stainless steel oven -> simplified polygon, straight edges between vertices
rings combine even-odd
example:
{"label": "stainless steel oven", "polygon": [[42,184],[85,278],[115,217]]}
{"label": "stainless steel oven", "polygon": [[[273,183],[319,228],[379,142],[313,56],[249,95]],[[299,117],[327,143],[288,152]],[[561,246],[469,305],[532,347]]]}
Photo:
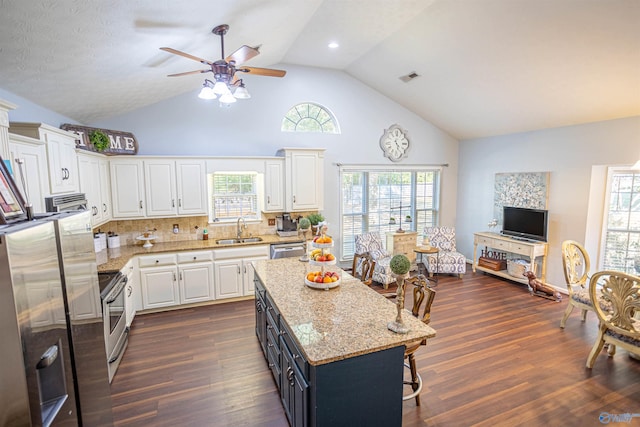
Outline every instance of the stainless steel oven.
{"label": "stainless steel oven", "polygon": [[125,290],[128,278],[120,272],[116,273],[103,273],[99,274],[104,325],[105,342],[108,366],[109,380],[111,382],[115,374],[126,348],[128,341],[129,328],[126,325]]}

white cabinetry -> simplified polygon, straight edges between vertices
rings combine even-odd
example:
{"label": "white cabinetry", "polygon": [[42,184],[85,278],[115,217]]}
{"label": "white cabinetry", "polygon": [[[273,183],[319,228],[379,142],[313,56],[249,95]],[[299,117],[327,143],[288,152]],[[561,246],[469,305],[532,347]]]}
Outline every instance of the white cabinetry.
{"label": "white cabinetry", "polygon": [[179,288],[180,292],[180,303],[183,304],[213,300],[215,297],[214,290],[213,255],[212,251],[200,251],[198,252],[182,252],[177,254],[178,260]]}
{"label": "white cabinetry", "polygon": [[91,212],[92,226],[96,226],[111,220],[111,204],[109,170],[109,162],[104,156],[87,152],[78,154],[78,162],[80,178],[80,191],[84,193],[88,202],[88,207]]}
{"label": "white cabinetry", "polygon": [[23,160],[22,169],[24,176],[24,180],[29,198],[35,212],[45,212],[44,198],[49,194],[49,189],[47,169],[46,148],[45,143],[40,140],[15,134],[9,133],[9,151],[13,170],[14,178],[20,190],[24,191],[16,158]]}
{"label": "white cabinetry", "polygon": [[192,252],[180,252],[176,254],[163,254],[144,256],[139,257],[138,263],[140,270],[140,282],[142,293],[142,309],[152,309],[213,300],[215,296],[213,283],[213,251],[194,251]]}
{"label": "white cabinetry", "polygon": [[320,149],[310,149],[286,148],[278,151],[278,155],[284,155],[285,159],[285,209],[287,212],[296,211],[311,211],[323,209],[324,155],[324,150]]}
{"label": "white cabinetry", "polygon": [[264,212],[282,212],[285,210],[284,195],[284,161],[279,159],[273,160],[265,160],[265,187]]}
{"label": "white cabinetry", "polygon": [[135,159],[114,159],[110,161],[111,183],[111,195],[113,207],[112,214],[114,218],[139,218],[144,217],[144,179],[143,164],[141,160]]}
{"label": "white cabinetry", "polygon": [[216,299],[220,299],[244,296],[254,294],[254,285],[253,283],[254,271],[250,261],[268,259],[269,257],[269,245],[256,245],[243,247],[214,250],[214,265],[215,281]]}
{"label": "white cabinetry", "polygon": [[79,192],[79,183],[78,168],[76,154],[76,140],[77,136],[73,133],[41,123],[32,123],[12,122],[10,125],[10,132],[19,134],[44,141],[46,144],[50,193],[55,194]]}
{"label": "white cabinetry", "polygon": [[142,294],[143,309],[151,309],[174,306],[179,304],[179,292],[176,259],[176,254],[157,254],[159,255],[143,256],[139,257],[140,278],[140,282]]}
{"label": "white cabinetry", "polygon": [[121,269],[121,273],[127,277],[127,284],[125,290],[126,326],[130,328],[135,316],[137,309],[142,307],[137,303],[141,300],[140,291],[140,286],[139,288],[135,272],[134,259],[128,261],[126,265]]}
{"label": "white cabinetry", "polygon": [[146,216],[207,215],[206,161],[196,159],[192,160],[149,159],[144,161],[146,190]]}

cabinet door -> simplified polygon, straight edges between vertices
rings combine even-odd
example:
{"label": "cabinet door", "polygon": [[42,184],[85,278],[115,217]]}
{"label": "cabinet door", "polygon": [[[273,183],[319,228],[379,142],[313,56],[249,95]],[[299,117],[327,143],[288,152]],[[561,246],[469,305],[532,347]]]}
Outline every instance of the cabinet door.
{"label": "cabinet door", "polygon": [[243,283],[241,271],[242,271],[242,260],[226,260],[224,261],[215,261],[214,266],[215,278],[214,282],[215,286],[215,295],[216,299],[221,299],[242,296]]}
{"label": "cabinet door", "polygon": [[184,304],[205,301],[209,301],[214,299],[213,279],[213,263],[197,263],[179,266],[180,302]]}
{"label": "cabinet door", "polygon": [[100,195],[101,206],[97,206],[100,211],[101,219],[102,223],[109,221],[112,217],[111,206],[110,179],[109,161],[106,159],[99,159],[98,162],[99,175],[98,186]]}
{"label": "cabinet door", "polygon": [[303,150],[299,151],[287,152],[286,157],[288,161],[286,179],[286,187],[289,191],[286,202],[287,210],[298,211],[319,210],[323,209],[323,159],[320,152],[316,151],[308,151]]}
{"label": "cabinet door", "polygon": [[130,259],[125,266],[121,269],[121,273],[127,277],[127,284],[125,290],[125,302],[126,324],[130,328],[136,313],[136,298],[138,294],[136,290],[138,282],[134,273],[134,261]]}
{"label": "cabinet door", "polygon": [[255,295],[255,285],[254,281],[255,275],[255,270],[252,264],[252,261],[263,260],[269,259],[269,256],[262,256],[258,257],[247,258],[242,260],[243,289],[243,295]]}
{"label": "cabinet door", "polygon": [[71,298],[69,310],[69,314],[72,321],[83,320],[90,320],[101,319],[102,308],[98,288],[98,278],[95,273],[87,272],[87,274],[81,275],[75,275],[66,278],[66,284],[67,292],[71,293]]}
{"label": "cabinet door", "polygon": [[285,210],[284,199],[284,180],[283,161],[274,160],[265,162],[265,189],[264,212],[281,212]]}
{"label": "cabinet door", "polygon": [[172,160],[144,160],[146,191],[146,212],[147,216],[175,216],[177,212],[176,179],[175,170],[175,162]]}
{"label": "cabinet door", "polygon": [[206,162],[199,160],[178,160],[176,163],[177,209],[178,215],[196,215],[194,214],[206,215],[208,211],[207,194],[206,169]]}
{"label": "cabinet door", "polygon": [[21,191],[23,188],[18,165],[15,159],[20,159],[23,161],[22,168],[26,192],[33,207],[33,212],[45,212],[44,198],[49,194],[49,189],[47,169],[46,148],[42,142],[33,139],[34,143],[25,143],[17,142],[11,139],[23,138],[9,134],[10,141],[9,147],[13,170],[14,170],[14,179]]}
{"label": "cabinet door", "polygon": [[144,216],[144,184],[143,165],[141,160],[129,159],[127,160],[113,160],[110,162],[111,182],[111,198],[113,207],[112,212],[113,218],[139,218]]}
{"label": "cabinet door", "polygon": [[43,134],[47,144],[47,155],[49,168],[50,188],[52,194],[75,192],[79,192],[79,181],[75,142],[75,137],[68,136],[59,134],[55,132],[44,131]]}
{"label": "cabinet door", "polygon": [[179,304],[179,295],[177,277],[177,267],[160,267],[156,268],[141,269],[140,274],[143,303],[143,308],[147,309],[172,306]]}
{"label": "cabinet door", "polygon": [[88,208],[91,214],[91,223],[93,227],[102,221],[102,211],[101,207],[102,203],[102,194],[100,190],[100,179],[99,160],[95,157],[91,155],[78,154],[78,162],[80,178],[80,191],[84,193],[87,200]]}

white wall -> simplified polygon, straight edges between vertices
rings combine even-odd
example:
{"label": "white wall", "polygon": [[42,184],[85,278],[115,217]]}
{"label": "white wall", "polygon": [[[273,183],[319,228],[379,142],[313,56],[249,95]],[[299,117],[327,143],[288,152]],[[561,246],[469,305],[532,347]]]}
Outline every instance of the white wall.
{"label": "white wall", "polygon": [[[194,91],[133,112],[91,124],[93,126],[132,132],[140,144],[139,154],[150,155],[255,156],[274,156],[277,150],[284,147],[302,147],[325,148],[325,216],[336,235],[339,224],[339,177],[336,163],[394,164],[383,156],[378,142],[384,130],[395,122],[407,130],[412,144],[408,156],[401,164],[448,163],[450,167],[444,168],[442,183],[441,220],[445,224],[455,224],[456,203],[458,141],[411,112],[343,72],[333,70],[287,65],[281,65],[275,68],[287,69],[287,75],[282,79],[254,76],[244,79],[252,98],[248,100],[240,100],[228,108],[220,108],[217,101],[203,101],[197,97],[203,77],[194,78]],[[283,116],[292,106],[304,102],[314,102],[325,106],[337,117],[342,134],[292,133],[279,131]]]}
{"label": "white wall", "polygon": [[456,229],[458,249],[470,259],[473,255],[473,232],[489,230],[487,224],[493,217],[494,178],[496,173],[515,172],[551,172],[548,203],[549,215],[549,253],[547,273],[547,281],[555,286],[564,287],[560,250],[562,241],[572,239],[581,242],[589,241],[588,249],[592,260],[592,269],[596,269],[597,249],[592,236],[600,232],[592,229],[597,221],[587,217],[590,206],[593,212],[593,201],[601,199],[603,186],[601,180],[606,178],[606,174],[594,178],[596,182],[592,183],[592,171],[602,170],[593,165],[631,165],[640,158],[640,116],[623,119],[479,139],[462,141],[459,146],[459,161],[458,194]]}

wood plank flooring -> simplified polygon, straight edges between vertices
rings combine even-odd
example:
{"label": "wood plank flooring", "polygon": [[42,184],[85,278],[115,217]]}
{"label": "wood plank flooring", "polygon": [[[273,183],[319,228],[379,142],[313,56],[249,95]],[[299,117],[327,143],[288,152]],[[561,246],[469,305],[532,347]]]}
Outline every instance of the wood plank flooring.
{"label": "wood plank flooring", "polygon": [[[589,313],[585,323],[581,322],[579,312],[574,310],[564,331],[558,327],[567,301],[559,303],[529,295],[525,286],[481,273],[467,273],[463,279],[451,276],[441,276],[432,310],[432,324],[438,335],[416,353],[418,368],[424,382],[419,408],[412,399],[403,403],[403,426],[603,426],[598,417],[604,412],[611,414],[640,413],[640,364],[621,349],[612,359],[602,352],[591,371],[584,366],[596,334],[597,323],[595,313]],[[273,380],[255,337],[254,301],[242,301],[139,316],[135,319],[127,351],[112,384],[115,426],[288,426]],[[627,425],[640,425],[640,418],[633,418]]]}

